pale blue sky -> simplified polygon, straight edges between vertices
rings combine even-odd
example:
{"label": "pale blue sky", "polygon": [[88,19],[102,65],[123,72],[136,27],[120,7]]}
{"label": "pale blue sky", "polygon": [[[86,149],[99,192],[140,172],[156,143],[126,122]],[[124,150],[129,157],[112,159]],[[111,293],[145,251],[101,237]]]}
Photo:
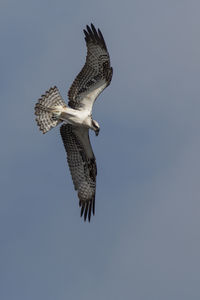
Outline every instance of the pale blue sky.
{"label": "pale blue sky", "polygon": [[[101,1],[90,0],[78,1],[25,1],[3,0],[0,4],[0,87],[1,164],[0,173],[1,190],[0,205],[0,300],[62,300],[66,299],[119,300],[123,299],[150,300],[200,300],[200,268],[200,140],[199,136],[200,126],[200,32],[200,1],[173,0]],[[38,98],[51,86],[56,84],[66,100],[68,88],[84,63],[86,50],[82,29],[92,22],[103,32],[109,50],[114,71],[112,84],[100,97],[94,107],[94,118],[101,124],[101,132],[97,139],[91,132],[91,138],[98,166],[96,214],[89,225],[80,218],[77,196],[74,190],[58,128],[43,136],[39,131],[34,120],[34,105]]]}

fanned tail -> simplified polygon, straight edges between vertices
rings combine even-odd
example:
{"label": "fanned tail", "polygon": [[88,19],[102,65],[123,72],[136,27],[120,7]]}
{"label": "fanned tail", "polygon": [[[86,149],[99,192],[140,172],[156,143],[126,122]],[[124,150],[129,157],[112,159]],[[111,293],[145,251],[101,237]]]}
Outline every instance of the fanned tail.
{"label": "fanned tail", "polygon": [[66,107],[66,105],[59,92],[56,86],[52,87],[43,95],[41,97],[38,101],[35,106],[35,112],[37,125],[38,125],[40,130],[44,133],[48,132],[48,131],[62,122],[56,113],[57,111],[56,109],[59,107]]}

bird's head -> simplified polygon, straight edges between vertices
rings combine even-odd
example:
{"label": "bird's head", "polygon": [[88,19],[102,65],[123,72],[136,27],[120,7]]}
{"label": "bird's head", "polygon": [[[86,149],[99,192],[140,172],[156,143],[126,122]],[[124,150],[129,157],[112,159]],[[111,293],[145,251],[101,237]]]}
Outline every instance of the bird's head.
{"label": "bird's head", "polygon": [[92,128],[95,132],[96,136],[98,136],[100,129],[100,127],[97,121],[93,120],[92,121]]}

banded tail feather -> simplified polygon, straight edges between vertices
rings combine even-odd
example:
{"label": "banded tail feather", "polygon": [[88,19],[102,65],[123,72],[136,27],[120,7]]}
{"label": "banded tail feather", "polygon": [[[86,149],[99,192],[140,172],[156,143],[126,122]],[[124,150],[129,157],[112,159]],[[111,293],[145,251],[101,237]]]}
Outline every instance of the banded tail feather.
{"label": "banded tail feather", "polygon": [[35,112],[37,125],[38,125],[40,130],[45,134],[47,132],[51,129],[55,127],[62,122],[57,116],[56,112],[57,112],[56,108],[61,107],[66,107],[66,104],[62,98],[56,86],[52,87],[43,95],[41,97],[38,101],[35,106]]}

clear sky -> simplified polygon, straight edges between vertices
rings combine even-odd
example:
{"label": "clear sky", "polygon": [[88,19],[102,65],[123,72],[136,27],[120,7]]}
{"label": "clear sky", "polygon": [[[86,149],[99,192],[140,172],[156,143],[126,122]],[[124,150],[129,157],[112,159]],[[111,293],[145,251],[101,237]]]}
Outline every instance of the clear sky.
{"label": "clear sky", "polygon": [[[200,294],[200,97],[200,2],[193,0],[130,0],[119,1],[113,0],[64,0],[50,1],[0,0],[0,111],[1,140],[0,155],[1,160],[0,175],[1,188],[0,207],[0,300],[74,300],[78,299],[99,300],[133,300],[200,300]],[[70,85],[84,64],[86,49],[82,29],[92,22],[103,32],[110,54],[114,73],[112,83],[96,101],[93,116],[102,125],[98,139],[92,131],[91,138],[98,165],[96,212],[89,225],[79,217],[80,211],[67,164],[65,151],[57,128],[45,135],[38,131],[34,118],[34,106],[39,96],[52,86],[57,85],[65,99]]]}

